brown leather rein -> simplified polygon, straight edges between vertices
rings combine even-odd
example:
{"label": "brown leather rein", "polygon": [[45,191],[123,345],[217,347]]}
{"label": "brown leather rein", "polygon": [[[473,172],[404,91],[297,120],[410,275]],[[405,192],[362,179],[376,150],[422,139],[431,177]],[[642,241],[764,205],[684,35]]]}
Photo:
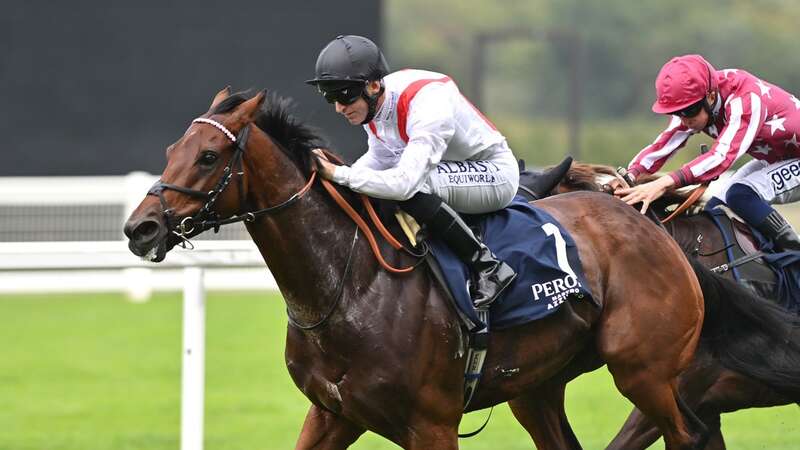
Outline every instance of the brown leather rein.
{"label": "brown leather rein", "polygon": [[[339,206],[356,224],[366,237],[369,243],[373,253],[381,266],[389,272],[393,273],[402,274],[409,273],[415,269],[418,264],[414,264],[410,266],[398,268],[393,266],[386,261],[381,253],[374,235],[372,231],[366,222],[342,196],[330,181],[320,177],[320,182],[329,194]],[[374,208],[366,195],[362,194],[358,194],[371,220],[383,238],[396,250],[405,250],[403,246],[386,228],[378,216]],[[340,164],[343,162],[335,155],[323,150],[328,159]],[[312,169],[310,184],[317,172],[316,169]],[[408,250],[407,253],[413,254]]]}
{"label": "brown leather rein", "polygon": [[677,207],[670,215],[661,221],[662,224],[665,224],[691,207],[705,192],[708,187],[708,183],[704,183],[699,186],[691,191],[689,195],[682,204]]}
{"label": "brown leather rein", "polygon": [[[360,230],[364,233],[377,260],[382,267],[389,272],[401,274],[410,272],[414,270],[417,264],[400,268],[394,267],[385,260],[381,253],[376,240],[372,231],[364,220],[347,202],[335,188],[330,181],[320,178],[322,185],[334,200],[356,224]],[[384,226],[367,197],[360,193],[359,196],[366,209],[371,220],[382,236],[396,251],[404,248],[391,234]]]}

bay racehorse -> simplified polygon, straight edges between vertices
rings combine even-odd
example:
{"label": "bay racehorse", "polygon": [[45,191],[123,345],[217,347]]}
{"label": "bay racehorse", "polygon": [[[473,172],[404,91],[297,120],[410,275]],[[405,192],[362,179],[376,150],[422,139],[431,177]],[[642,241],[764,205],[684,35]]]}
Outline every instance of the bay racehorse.
{"label": "bay racehorse", "polygon": [[[200,232],[242,219],[282,292],[289,317],[285,356],[291,378],[311,402],[296,449],[344,449],[368,429],[407,449],[457,449],[457,428],[463,413],[463,377],[467,336],[441,287],[424,266],[407,274],[393,274],[376,264],[363,235],[315,180],[311,150],[318,145],[315,132],[287,114],[284,103],[274,98],[266,102],[263,91],[250,99],[224,90],[216,95],[208,112],[192,122],[182,137],[167,148],[167,164],[160,178],[123,227],[132,252],[156,262],[163,260],[170,249]],[[528,431],[540,428],[539,399],[563,400],[563,379],[606,364],[619,391],[650,418],[665,438],[667,449],[694,449],[705,440],[705,429],[677,393],[677,376],[691,362],[703,325],[704,302],[697,274],[675,242],[651,222],[612,196],[591,192],[578,192],[539,201],[537,205],[555,217],[574,238],[596,304],[574,299],[546,318],[491,335],[484,375],[469,407],[473,411],[509,400],[514,415]],[[418,260],[381,243],[380,247],[391,265],[413,265]],[[665,270],[652,270],[654,260]]]}
{"label": "bay racehorse", "polygon": [[[704,327],[694,360],[679,378],[679,390],[700,418],[709,428],[710,438],[705,449],[726,449],[721,430],[720,414],[747,408],[776,406],[800,402],[800,339],[797,332],[800,321],[796,316],[774,305],[742,315],[727,310],[735,305],[718,295],[724,288],[714,293],[715,287],[703,288],[708,309],[711,302],[725,317],[726,331],[721,333]],[[725,241],[720,230],[708,214],[698,213],[694,207],[663,225],[687,255],[694,255],[705,267],[716,267],[727,262]],[[582,190],[611,192],[615,184],[620,182],[615,170],[609,166],[574,163],[554,194]],[[646,449],[661,436],[659,430],[641,411],[635,408],[609,448],[631,450]],[[673,191],[653,203],[650,209],[660,220],[668,216],[671,208],[683,202],[688,195]],[[564,428],[563,434],[570,434],[569,423],[559,421],[559,411],[547,411],[542,413],[548,421]],[[725,351],[719,352],[716,340],[723,339]],[[570,448],[566,441],[554,445]],[[547,437],[542,437],[541,442],[549,442]],[[651,178],[645,177],[640,182],[646,182]]]}

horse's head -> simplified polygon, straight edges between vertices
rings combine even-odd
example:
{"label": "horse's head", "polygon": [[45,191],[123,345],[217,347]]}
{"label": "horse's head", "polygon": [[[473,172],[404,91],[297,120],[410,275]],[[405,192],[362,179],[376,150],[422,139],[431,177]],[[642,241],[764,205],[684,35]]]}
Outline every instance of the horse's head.
{"label": "horse's head", "polygon": [[[574,162],[562,181],[556,188],[554,193],[563,193],[575,191],[596,191],[611,194],[619,187],[627,187],[627,181],[622,178],[614,168],[604,165]],[[690,196],[691,191],[678,190],[676,191],[669,191],[651,204],[649,209],[655,213],[657,217],[664,218],[670,215],[673,210]],[[683,215],[692,215],[703,209],[705,202],[701,200],[693,204],[691,208],[685,211]],[[660,176],[647,174],[637,178],[637,183],[641,184],[656,180]]]}
{"label": "horse's head", "polygon": [[153,185],[145,198],[133,212],[124,226],[124,233],[129,239],[129,248],[135,254],[157,262],[163,260],[167,252],[183,241],[219,224],[205,227],[198,224],[214,223],[220,217],[228,217],[237,213],[247,194],[244,181],[243,156],[252,122],[259,112],[265,97],[264,91],[250,99],[226,108],[225,101],[231,94],[226,87],[215,96],[207,113],[193,121],[182,137],[166,149],[167,164],[158,182]]}
{"label": "horse's head", "polygon": [[592,191],[612,193],[618,184],[624,182],[622,179],[612,167],[602,165],[573,162],[573,163],[562,181],[556,187],[554,193],[563,193],[575,191]]}

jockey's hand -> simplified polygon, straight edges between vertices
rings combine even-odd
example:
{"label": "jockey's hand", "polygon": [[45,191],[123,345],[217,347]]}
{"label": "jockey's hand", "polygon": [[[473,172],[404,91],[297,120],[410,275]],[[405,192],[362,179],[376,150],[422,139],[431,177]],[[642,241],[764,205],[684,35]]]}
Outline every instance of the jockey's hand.
{"label": "jockey's hand", "polygon": [[615,178],[611,180],[603,186],[603,190],[608,193],[616,193],[617,190],[630,188],[630,185],[624,179],[620,177],[621,178]]}
{"label": "jockey's hand", "polygon": [[654,181],[628,188],[622,188],[615,190],[614,194],[629,205],[633,205],[638,203],[642,203],[641,213],[644,214],[651,203],[663,195],[666,191],[674,186],[674,180],[669,175],[665,175]]}
{"label": "jockey's hand", "polygon": [[322,150],[318,148],[311,151],[317,157],[315,162],[318,173],[324,178],[328,180],[332,180],[336,165],[330,162],[324,154]]}

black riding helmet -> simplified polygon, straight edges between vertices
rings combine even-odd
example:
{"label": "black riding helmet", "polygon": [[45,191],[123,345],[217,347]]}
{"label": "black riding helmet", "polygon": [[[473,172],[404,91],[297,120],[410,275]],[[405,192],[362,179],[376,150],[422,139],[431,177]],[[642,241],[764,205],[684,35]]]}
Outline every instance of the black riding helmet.
{"label": "black riding helmet", "polygon": [[[318,56],[315,69],[315,78],[305,82],[317,86],[318,90],[330,101],[337,98],[337,91],[347,91],[360,86],[360,93],[368,105],[368,113],[364,123],[368,123],[374,116],[376,112],[377,101],[384,90],[383,85],[378,93],[371,96],[366,93],[366,84],[371,81],[379,81],[390,72],[388,66],[382,53],[375,43],[369,39],[361,36],[349,35],[344,36],[340,35],[325,46]],[[344,95],[345,99],[352,96]]]}

